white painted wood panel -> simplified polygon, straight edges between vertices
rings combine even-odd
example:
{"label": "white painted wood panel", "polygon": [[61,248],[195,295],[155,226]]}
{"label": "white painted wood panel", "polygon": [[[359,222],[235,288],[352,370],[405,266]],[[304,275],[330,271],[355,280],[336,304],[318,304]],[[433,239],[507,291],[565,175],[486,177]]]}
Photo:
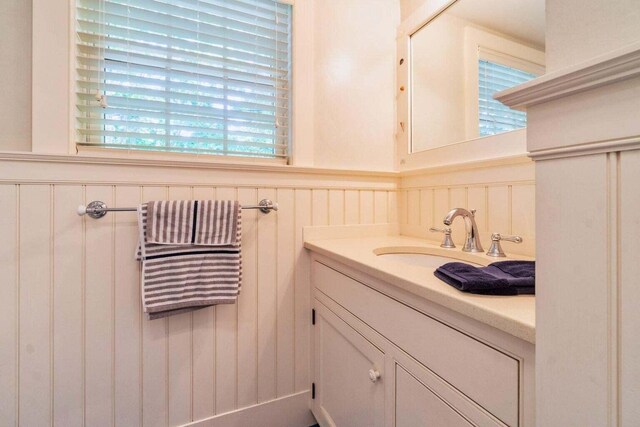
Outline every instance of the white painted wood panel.
{"label": "white painted wood panel", "polygon": [[388,199],[388,192],[384,191],[375,191],[374,196],[374,204],[375,208],[374,217],[374,223],[384,223],[389,222],[389,215],[388,208],[389,204]]}
{"label": "white painted wood panel", "polygon": [[[142,337],[143,341],[142,350],[143,406],[142,410],[143,418],[143,425],[148,427],[168,425],[169,419],[168,407],[169,403],[168,376],[168,319],[164,318],[151,321],[147,319],[146,315],[142,313]],[[168,198],[168,187],[148,186],[143,188],[143,201],[163,200]]]}
{"label": "white painted wood panel", "polygon": [[0,258],[2,265],[2,274],[0,274],[0,326],[0,379],[0,419],[4,419],[7,425],[17,425],[18,413],[18,363],[19,353],[18,344],[19,336],[18,325],[19,278],[18,274],[19,266],[19,239],[18,228],[19,208],[18,204],[19,186],[11,184],[7,185],[0,185],[0,205],[4,210],[3,218],[0,222],[0,235],[4,236],[4,244],[0,245]]}
{"label": "white painted wood panel", "polygon": [[345,190],[345,224],[359,224],[360,212],[360,204],[359,191],[355,190]]}
{"label": "white painted wood panel", "polygon": [[52,421],[52,355],[52,265],[52,185],[21,185],[19,205],[19,294],[18,299],[19,319],[19,360],[18,365],[19,387],[19,424],[32,426],[49,425]]}
{"label": "white painted wood panel", "polygon": [[329,190],[329,225],[340,225],[344,224],[345,218],[345,211],[344,207],[345,201],[345,192],[342,190]]}
{"label": "white painted wood panel", "polygon": [[[78,216],[66,209],[70,205],[82,204],[84,200],[84,192],[82,186],[57,186],[54,191],[53,222],[53,261],[54,265],[53,288],[53,352],[54,368],[53,385],[54,403],[53,412],[55,425],[82,426],[85,420],[84,416],[83,399],[85,391],[85,375],[87,371],[84,367],[85,351],[83,344],[85,337],[84,319],[85,315],[83,296],[86,295],[82,263],[75,262],[84,257],[84,246],[77,243],[83,240],[83,221],[78,221]],[[104,376],[110,381],[110,376]]]}
{"label": "white painted wood panel", "polygon": [[277,222],[276,277],[276,396],[281,397],[293,394],[295,390],[295,320],[295,265],[294,261],[295,253],[295,229],[292,225],[295,220],[295,192],[291,189],[277,189],[277,198],[280,209],[276,218]]}
{"label": "white painted wood panel", "polygon": [[640,264],[638,260],[638,248],[637,239],[640,234],[640,193],[637,186],[640,181],[640,151],[620,152],[620,164],[619,179],[620,191],[619,195],[620,225],[625,227],[619,236],[620,240],[619,264],[616,268],[619,275],[617,305],[620,329],[618,333],[619,344],[619,387],[620,393],[619,400],[620,404],[619,423],[623,426],[629,426],[640,425],[640,387],[640,341],[637,334],[640,329],[640,315],[638,309],[638,305],[640,301],[640,288],[637,281],[640,276]]}
{"label": "white painted wood panel", "polygon": [[[142,326],[143,321],[139,283],[140,271],[139,263],[132,261],[134,254],[132,248],[136,247],[138,240],[137,216],[135,212],[121,212],[114,215],[115,227],[115,255],[114,259],[115,281],[114,297],[115,303],[115,325],[114,348],[115,381],[114,385],[115,425],[141,425],[142,419]],[[117,186],[114,206],[121,207],[137,206],[141,203],[142,189],[138,186]],[[87,218],[87,225],[92,225],[92,220]]]}
{"label": "white painted wood panel", "polygon": [[[0,419],[11,425],[94,425],[159,426],[189,423],[308,390],[310,321],[309,257],[302,245],[302,226],[344,220],[350,208],[350,220],[384,222],[396,215],[395,195],[382,184],[337,187],[318,178],[312,184],[267,186],[268,180],[257,180],[255,185],[214,186],[196,182],[167,185],[163,176],[152,182],[118,182],[116,174],[112,174],[114,181],[83,179],[29,183],[3,180],[0,186],[0,199],[4,214],[0,229],[6,243],[0,248],[0,317],[3,326],[0,335]],[[238,199],[243,203],[255,203],[264,196],[279,202],[281,211],[267,215],[254,211],[243,211],[244,288],[237,304],[208,308],[166,319],[148,321],[141,309],[139,281],[140,269],[133,256],[138,238],[135,212],[110,213],[100,220],[75,215],[76,206],[99,198],[111,206],[128,207],[150,200],[192,198]],[[322,209],[313,215],[314,204]],[[201,173],[202,183],[209,178]]]}
{"label": "white painted wood panel", "polygon": [[[537,421],[539,425],[608,425],[609,407],[609,372],[610,362],[608,343],[610,338],[608,272],[609,259],[608,228],[608,179],[606,154],[540,162],[536,164],[537,178],[536,185],[537,235],[549,237],[537,241],[536,310],[536,375]],[[568,169],[575,185],[557,185],[566,180]]]}
{"label": "white painted wood panel", "polygon": [[313,189],[312,192],[312,219],[313,225],[329,225],[329,197],[328,190],[320,189]]}
{"label": "white painted wood panel", "polygon": [[360,193],[360,224],[370,224],[374,223],[375,208],[374,203],[374,195],[373,191],[369,190],[361,190]]}
{"label": "white painted wood panel", "polygon": [[[276,363],[277,325],[277,262],[272,255],[277,253],[277,215],[261,215],[258,221],[258,234],[257,238],[258,256],[258,330],[258,403],[276,398],[276,379],[277,367]],[[259,199],[267,198],[273,200],[277,199],[275,189],[259,189],[258,194]],[[317,193],[323,197],[319,207],[324,206],[327,213],[327,190]],[[323,216],[324,221],[328,216]]]}
{"label": "white painted wood panel", "polygon": [[309,372],[310,366],[310,320],[311,300],[310,277],[310,256],[303,247],[303,227],[311,225],[311,190],[295,189],[295,216],[294,220],[295,228],[295,280],[294,291],[295,313],[294,323],[295,339],[295,391],[306,390],[310,388]]}
{"label": "white painted wood panel", "polygon": [[[215,357],[216,363],[216,413],[228,412],[238,408],[238,321],[237,312],[238,308],[236,304],[223,304],[216,307],[216,353]],[[216,198],[224,200],[235,200],[237,196],[237,189],[232,187],[218,187],[216,191]]]}
{"label": "white painted wood panel", "polygon": [[[114,215],[103,221],[86,223],[84,303],[85,365],[85,417],[88,424],[95,425],[108,425],[112,424],[113,404],[112,382],[113,376],[113,329],[114,251]],[[86,186],[86,195],[87,200],[101,200],[109,205],[113,205],[113,186]]]}
{"label": "white painted wood panel", "polygon": [[[242,215],[243,246],[242,250],[243,262],[241,297],[237,300],[238,320],[238,372],[243,372],[238,377],[238,407],[245,407],[258,403],[258,307],[259,291],[258,268],[258,247],[259,213],[255,211],[245,211]],[[238,199],[241,204],[256,204],[258,200],[257,188],[240,188],[238,192]]]}
{"label": "white painted wood panel", "polygon": [[420,195],[421,195],[420,190],[411,190],[406,193],[407,195],[407,199],[406,203],[407,209],[407,223],[411,225],[419,225],[420,221],[420,206],[421,208]]}

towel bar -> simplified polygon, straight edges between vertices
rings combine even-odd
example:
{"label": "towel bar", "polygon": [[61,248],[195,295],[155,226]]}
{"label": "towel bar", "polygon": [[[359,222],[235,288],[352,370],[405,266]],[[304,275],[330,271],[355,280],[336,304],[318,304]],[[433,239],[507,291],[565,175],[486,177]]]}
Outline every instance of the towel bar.
{"label": "towel bar", "polygon": [[[101,218],[109,212],[137,211],[137,207],[109,208],[103,201],[93,201],[86,205],[80,205],[77,210],[77,214],[81,216],[85,215],[85,214],[92,218],[97,219]],[[257,209],[266,214],[278,210],[278,204],[268,199],[263,199],[256,205],[248,205],[242,206],[242,209]]]}

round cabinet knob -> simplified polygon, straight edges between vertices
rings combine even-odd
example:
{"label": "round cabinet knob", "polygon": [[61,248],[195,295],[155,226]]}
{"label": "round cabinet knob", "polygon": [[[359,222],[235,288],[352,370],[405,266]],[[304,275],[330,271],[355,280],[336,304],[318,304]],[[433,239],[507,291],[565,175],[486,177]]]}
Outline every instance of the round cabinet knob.
{"label": "round cabinet knob", "polygon": [[369,377],[372,382],[375,383],[380,377],[381,376],[379,371],[372,369],[370,369],[369,372]]}

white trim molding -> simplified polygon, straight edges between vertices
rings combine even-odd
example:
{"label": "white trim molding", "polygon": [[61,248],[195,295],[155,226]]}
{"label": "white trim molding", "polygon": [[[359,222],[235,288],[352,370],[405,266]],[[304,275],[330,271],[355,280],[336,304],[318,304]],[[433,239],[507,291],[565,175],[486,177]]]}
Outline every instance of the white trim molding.
{"label": "white trim molding", "polygon": [[224,159],[214,162],[208,160],[198,160],[196,156],[186,156],[184,160],[178,160],[174,157],[168,156],[137,157],[117,156],[101,156],[52,154],[0,151],[0,161],[12,161],[96,165],[152,167],[168,167],[172,169],[204,169],[261,172],[281,172],[315,175],[336,175],[387,178],[394,178],[398,177],[398,172],[323,168],[283,165],[278,163],[268,164],[260,162],[244,161],[240,160],[233,162]]}
{"label": "white trim molding", "polygon": [[529,157],[537,161],[542,160],[546,160],[570,157],[582,156],[612,152],[636,150],[640,149],[640,135],[631,137],[612,139],[568,146],[533,151],[529,153]]}
{"label": "white trim molding", "polygon": [[596,57],[589,61],[562,69],[545,75],[513,88],[497,93],[494,98],[513,109],[525,110],[529,107],[539,104],[618,82],[640,76],[640,41],[605,55]]}
{"label": "white trim molding", "polygon": [[266,402],[256,405],[185,424],[181,427],[208,427],[214,425],[220,427],[234,427],[254,425],[293,426],[307,427],[314,424],[315,420],[309,408],[310,391],[299,392],[299,393]]}

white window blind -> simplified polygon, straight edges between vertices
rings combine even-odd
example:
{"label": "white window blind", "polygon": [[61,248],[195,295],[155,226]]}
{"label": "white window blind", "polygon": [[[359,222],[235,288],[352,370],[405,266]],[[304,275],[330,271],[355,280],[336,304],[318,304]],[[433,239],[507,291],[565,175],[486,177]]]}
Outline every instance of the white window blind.
{"label": "white window blind", "polygon": [[495,93],[528,81],[536,77],[533,73],[486,60],[479,59],[479,126],[480,136],[492,135],[526,127],[526,113],[511,109],[492,97]]}
{"label": "white window blind", "polygon": [[274,0],[76,0],[77,50],[77,94],[76,131],[78,144],[119,148],[274,158],[287,158],[289,151],[290,107],[291,5]]}

